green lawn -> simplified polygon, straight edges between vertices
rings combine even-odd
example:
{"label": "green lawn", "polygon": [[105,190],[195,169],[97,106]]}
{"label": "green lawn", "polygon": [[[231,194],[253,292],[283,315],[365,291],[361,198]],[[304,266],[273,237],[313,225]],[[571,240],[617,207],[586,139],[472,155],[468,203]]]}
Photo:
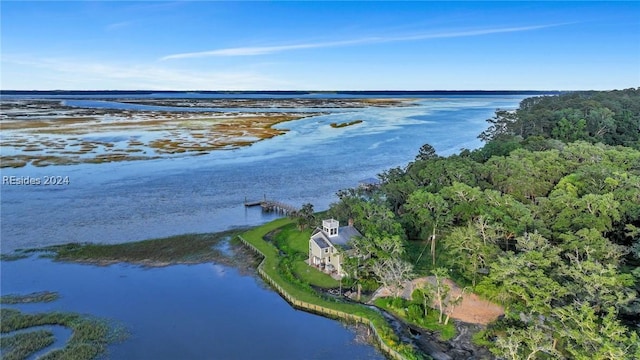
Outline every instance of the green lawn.
{"label": "green lawn", "polygon": [[293,263],[293,272],[295,276],[311,285],[320,287],[325,288],[334,288],[339,287],[340,283],[339,281],[334,279],[330,276],[322,272],[315,268],[308,265],[302,260],[298,260]]}
{"label": "green lawn", "polygon": [[286,291],[291,295],[303,301],[354,314],[367,317],[371,316],[384,322],[384,318],[374,311],[361,305],[332,301],[322,298],[318,295],[301,288],[285,280],[278,270],[278,265],[281,259],[278,250],[274,245],[263,240],[263,236],[272,231],[288,224],[293,224],[293,219],[283,218],[274,221],[241,234],[243,238],[254,246],[266,256],[263,265],[263,270]]}
{"label": "green lawn", "polygon": [[275,242],[278,248],[284,252],[287,256],[292,258],[291,267],[291,271],[297,278],[310,285],[325,288],[334,288],[339,287],[339,281],[334,279],[330,276],[314,268],[307,265],[305,261],[308,257],[309,239],[312,233],[312,229],[306,229],[301,232],[293,222],[280,228],[275,238]]}
{"label": "green lawn", "polygon": [[278,247],[289,255],[294,255],[298,254],[307,258],[309,251],[309,241],[312,231],[311,229],[306,229],[302,231],[298,230],[296,224],[292,223],[284,226],[279,229],[279,232],[276,236],[276,242]]}
{"label": "green lawn", "polygon": [[278,270],[280,262],[283,258],[279,255],[279,251],[274,245],[263,240],[264,235],[272,231],[290,224],[294,224],[293,220],[288,218],[282,218],[253,229],[246,232],[240,235],[244,240],[248,242],[261,252],[265,257],[261,266],[265,273],[285,291],[291,296],[301,301],[367,318],[371,321],[387,345],[395,348],[409,358],[421,358],[409,346],[400,343],[397,337],[382,315],[372,309],[362,305],[343,302],[336,300],[322,298],[318,294],[291,282],[287,281]]}

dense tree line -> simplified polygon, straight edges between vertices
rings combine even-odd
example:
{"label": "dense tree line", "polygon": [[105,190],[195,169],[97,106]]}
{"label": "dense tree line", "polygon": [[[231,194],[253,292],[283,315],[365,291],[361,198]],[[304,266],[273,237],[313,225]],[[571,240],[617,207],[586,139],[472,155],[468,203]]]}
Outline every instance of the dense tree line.
{"label": "dense tree line", "polygon": [[505,306],[506,316],[489,327],[479,339],[501,358],[640,359],[638,331],[640,311],[640,146],[640,88],[619,91],[575,93],[525,99],[516,111],[498,111],[481,138],[487,142],[483,148],[444,158],[437,155],[430,145],[423,146],[414,161],[403,168],[390,169],[381,174],[382,186],[372,193],[356,189],[339,192],[340,201],[331,207],[330,214],[342,220],[353,218],[364,236],[353,243],[360,256],[348,266],[353,277],[373,278],[386,285],[397,285],[412,273],[432,274],[447,269],[449,277],[478,293]]}
{"label": "dense tree line", "polygon": [[490,124],[489,128],[480,134],[479,138],[490,143],[494,140],[514,140],[531,138],[529,146],[545,146],[543,139],[555,139],[565,142],[571,142],[581,140],[593,143],[602,143],[608,145],[620,145],[640,149],[640,88],[632,88],[623,90],[591,92],[574,92],[556,96],[543,96],[528,98],[522,101],[517,111],[497,110],[494,117],[488,120]]}

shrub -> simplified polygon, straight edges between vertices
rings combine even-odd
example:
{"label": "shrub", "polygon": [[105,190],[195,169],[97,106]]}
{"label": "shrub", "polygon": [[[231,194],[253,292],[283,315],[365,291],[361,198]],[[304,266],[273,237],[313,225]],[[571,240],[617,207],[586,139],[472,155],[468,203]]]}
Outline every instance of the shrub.
{"label": "shrub", "polygon": [[408,306],[408,310],[407,315],[408,319],[412,321],[419,322],[421,321],[424,314],[424,312],[421,306],[417,304],[412,304]]}
{"label": "shrub", "polygon": [[391,303],[391,305],[392,307],[398,309],[403,309],[405,306],[405,301],[404,299],[399,297],[394,297]]}

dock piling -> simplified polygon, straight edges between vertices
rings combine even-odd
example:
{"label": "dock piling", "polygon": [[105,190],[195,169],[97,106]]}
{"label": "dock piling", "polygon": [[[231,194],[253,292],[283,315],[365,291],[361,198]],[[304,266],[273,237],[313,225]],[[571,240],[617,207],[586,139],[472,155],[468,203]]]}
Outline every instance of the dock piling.
{"label": "dock piling", "polygon": [[261,206],[262,210],[266,212],[275,212],[285,214],[283,215],[288,215],[297,211],[298,209],[294,206],[281,202],[273,200],[268,200],[265,193],[263,200],[253,201],[248,201],[246,196],[244,203],[245,207]]}

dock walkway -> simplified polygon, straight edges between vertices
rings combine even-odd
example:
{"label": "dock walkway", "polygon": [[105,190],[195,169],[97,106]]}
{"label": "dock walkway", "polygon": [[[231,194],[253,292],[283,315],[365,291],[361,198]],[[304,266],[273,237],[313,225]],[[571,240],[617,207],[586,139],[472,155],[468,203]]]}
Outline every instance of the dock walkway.
{"label": "dock walkway", "polygon": [[249,201],[245,198],[245,202],[244,203],[245,207],[261,206],[263,211],[268,212],[274,212],[281,213],[287,215],[294,213],[299,210],[295,206],[281,202],[273,200],[269,200],[265,197],[263,200]]}

